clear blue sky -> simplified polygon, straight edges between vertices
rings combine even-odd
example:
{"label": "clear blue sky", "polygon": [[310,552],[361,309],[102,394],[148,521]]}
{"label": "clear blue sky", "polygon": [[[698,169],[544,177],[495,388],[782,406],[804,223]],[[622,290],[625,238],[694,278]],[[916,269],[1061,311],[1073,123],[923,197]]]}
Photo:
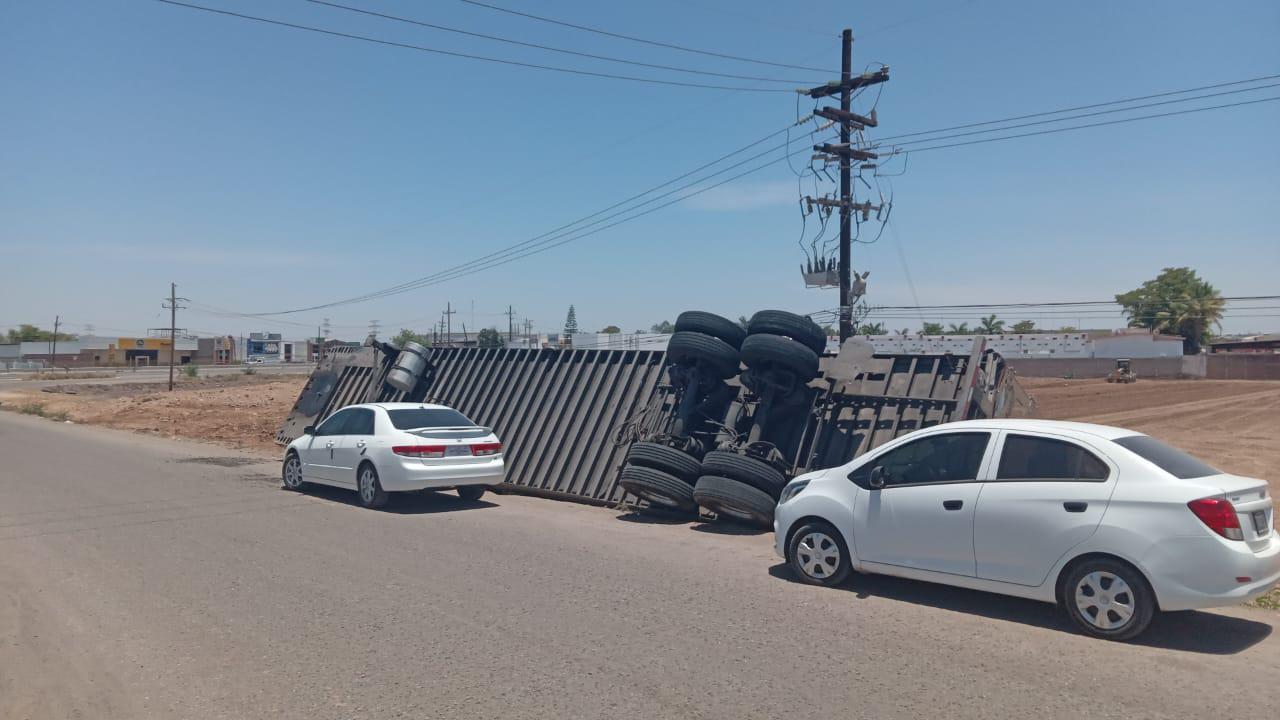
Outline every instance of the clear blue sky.
{"label": "clear blue sky", "polygon": [[[732,93],[601,80],[450,58],[268,26],[140,0],[16,0],[0,5],[0,323],[51,322],[54,314],[107,331],[136,331],[165,322],[158,304],[170,281],[199,303],[253,313],[325,302],[413,279],[544,232],[693,168],[794,119],[795,95]],[[875,245],[855,247],[855,267],[871,271],[869,301],[883,305],[1101,299],[1136,286],[1165,266],[1191,265],[1227,295],[1277,294],[1280,253],[1275,217],[1280,186],[1280,102],[917,155],[895,183],[894,229]],[[1028,3],[1015,1],[850,3],[699,0],[628,3],[492,0],[496,4],[670,42],[805,65],[837,66],[839,28],[855,28],[855,68],[877,60],[893,67],[879,105],[882,135],[911,132],[1280,72],[1280,3]],[[583,330],[616,324],[629,331],[698,307],[734,317],[770,306],[805,312],[835,306],[835,293],[802,288],[794,176],[780,164],[689,202],[519,262],[392,298],[289,317],[312,328],[326,316],[350,338],[375,317],[388,329],[429,327],[448,301],[461,308],[454,325],[501,325],[509,302],[541,330],[557,330],[572,302]],[[351,4],[453,26],[585,51],[722,72],[812,78],[816,73],[748,65],[624,42],[500,14],[451,0],[347,0]],[[439,48],[622,74],[659,73],[490,43],[289,0],[193,0],[206,5]],[[281,323],[191,313],[178,324],[204,332],[308,331]],[[1275,329],[1280,318],[1229,318],[1226,331]],[[1280,94],[1278,87],[1218,102]],[[918,326],[919,321],[888,319],[890,327]]]}

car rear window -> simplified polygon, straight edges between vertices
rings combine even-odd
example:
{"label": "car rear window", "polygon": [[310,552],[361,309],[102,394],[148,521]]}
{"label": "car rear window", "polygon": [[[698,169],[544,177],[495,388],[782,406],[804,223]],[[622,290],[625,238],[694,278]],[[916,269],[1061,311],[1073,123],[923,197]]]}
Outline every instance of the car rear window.
{"label": "car rear window", "polygon": [[394,427],[403,430],[423,428],[463,427],[474,427],[476,424],[456,410],[445,408],[410,408],[389,410],[388,415]]}
{"label": "car rear window", "polygon": [[1196,478],[1219,474],[1221,472],[1184,452],[1145,435],[1136,435],[1117,439],[1114,442],[1158,466],[1163,470],[1180,479]]}

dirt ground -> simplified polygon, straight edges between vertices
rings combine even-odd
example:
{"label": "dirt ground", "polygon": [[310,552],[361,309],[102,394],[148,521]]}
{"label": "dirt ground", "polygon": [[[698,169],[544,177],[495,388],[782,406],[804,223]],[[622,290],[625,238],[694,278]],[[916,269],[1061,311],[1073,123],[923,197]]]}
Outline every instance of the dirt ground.
{"label": "dirt ground", "polygon": [[[301,391],[306,378],[296,376],[276,377],[257,375],[221,375],[207,378],[181,378],[173,393],[169,393],[164,383],[110,384],[74,383],[40,389],[17,389],[0,391],[0,407],[58,418],[64,417],[72,422],[102,425],[159,436],[180,437],[279,456],[280,450],[274,442],[274,435]],[[37,413],[32,405],[41,406]]]}

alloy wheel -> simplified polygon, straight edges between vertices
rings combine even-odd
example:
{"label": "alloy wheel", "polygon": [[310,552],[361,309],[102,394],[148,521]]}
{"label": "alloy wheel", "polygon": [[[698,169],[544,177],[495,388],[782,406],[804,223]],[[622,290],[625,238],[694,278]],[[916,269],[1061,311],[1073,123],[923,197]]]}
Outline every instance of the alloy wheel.
{"label": "alloy wheel", "polygon": [[302,475],[300,467],[300,461],[296,455],[291,455],[286,461],[283,476],[283,480],[286,487],[290,489],[298,489],[302,484]]}
{"label": "alloy wheel", "polygon": [[375,477],[371,469],[365,468],[361,473],[359,479],[359,491],[362,499],[368,504],[373,502],[376,496]]}

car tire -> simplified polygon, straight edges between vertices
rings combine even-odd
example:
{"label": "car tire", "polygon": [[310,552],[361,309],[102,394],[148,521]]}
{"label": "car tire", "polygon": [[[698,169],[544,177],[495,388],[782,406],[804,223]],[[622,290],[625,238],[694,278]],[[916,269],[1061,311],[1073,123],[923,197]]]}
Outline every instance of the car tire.
{"label": "car tire", "polygon": [[685,311],[678,316],[674,326],[675,332],[689,331],[708,335],[719,339],[736,349],[740,347],[742,342],[748,333],[739,323],[709,312],[697,311]]}
{"label": "car tire", "polygon": [[469,486],[461,486],[456,489],[458,496],[463,500],[472,502],[480,500],[485,493],[487,488],[481,485],[473,485]]}
{"label": "car tire", "polygon": [[708,369],[719,379],[731,378],[739,372],[739,354],[737,350],[721,339],[701,333],[686,331],[675,333],[668,342],[667,359],[673,363],[698,365]]}
{"label": "car tire", "polygon": [[633,495],[649,502],[652,507],[694,514],[697,512],[697,504],[694,500],[692,485],[668,473],[655,469],[641,466],[629,465],[623,469],[618,483]]}
{"label": "car tire", "polygon": [[786,476],[771,465],[753,458],[726,451],[711,451],[706,454],[701,465],[701,475],[726,477],[749,485],[763,491],[776,501],[787,481]]}
{"label": "car tire", "polygon": [[772,526],[776,501],[766,493],[754,487],[729,478],[704,474],[698,481],[693,490],[693,496],[698,505],[716,514],[723,519],[732,520],[755,526],[766,527]]}
{"label": "car tire", "polygon": [[1156,607],[1154,593],[1141,573],[1126,563],[1111,558],[1097,558],[1083,561],[1071,567],[1059,589],[1059,602],[1072,622],[1085,634],[1111,640],[1129,640],[1141,634],[1153,619]]}
{"label": "car tire", "polygon": [[675,448],[658,443],[646,442],[637,442],[630,447],[626,459],[627,464],[655,469],[679,478],[690,485],[694,484],[701,473],[701,464],[697,458]]}
{"label": "car tire", "polygon": [[361,504],[367,508],[374,509],[382,507],[387,503],[389,496],[382,488],[376,469],[370,462],[364,462],[357,470],[357,489]]}
{"label": "car tire", "polygon": [[779,368],[793,373],[802,384],[811,380],[818,375],[818,356],[809,348],[795,340],[777,335],[764,334],[756,335],[752,334],[744,340],[741,352],[742,361],[751,369],[770,368]]}
{"label": "car tire", "polygon": [[759,334],[780,335],[794,339],[819,355],[825,351],[827,341],[826,332],[808,317],[780,310],[764,310],[756,313],[748,322],[748,333],[752,335]]}
{"label": "car tire", "polygon": [[799,581],[809,584],[830,587],[839,585],[847,579],[852,569],[850,553],[841,533],[833,526],[825,521],[811,520],[803,524],[793,532],[786,548],[786,557],[788,564]]}
{"label": "car tire", "polygon": [[303,480],[300,458],[296,452],[291,451],[287,453],[282,465],[282,483],[284,489],[292,491],[299,491],[305,488],[308,483]]}

